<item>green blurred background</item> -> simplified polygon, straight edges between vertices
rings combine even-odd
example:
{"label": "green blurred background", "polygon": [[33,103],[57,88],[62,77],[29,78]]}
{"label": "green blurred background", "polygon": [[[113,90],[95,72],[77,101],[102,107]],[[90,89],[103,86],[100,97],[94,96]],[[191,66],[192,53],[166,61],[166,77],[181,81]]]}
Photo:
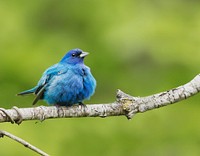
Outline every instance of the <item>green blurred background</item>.
{"label": "green blurred background", "polygon": [[[23,90],[28,89],[35,85],[46,68],[59,61],[68,50],[78,47],[91,53],[84,61],[91,69],[98,83],[95,95],[87,103],[107,103],[115,101],[115,93],[118,88],[134,96],[146,96],[176,87],[187,82],[200,72],[199,66],[200,50],[200,1],[194,0],[123,0],[108,1],[104,0],[81,0],[67,1],[43,0],[27,1],[23,0],[11,1],[0,1],[0,93],[1,107],[10,108],[14,105],[18,107],[32,107],[33,96],[25,97],[18,97],[14,95]],[[35,124],[35,120],[24,122],[20,126],[7,123],[2,123],[0,128],[16,135],[35,145],[51,155],[60,156],[64,155],[77,156],[87,155],[92,156],[111,156],[134,155],[147,156],[151,155],[158,156],[200,156],[200,126],[199,122],[200,114],[200,94],[177,104],[136,115],[133,120],[129,121],[124,117],[96,118],[90,118],[54,119]],[[8,138],[0,139],[0,155],[27,155],[32,156],[36,154]],[[37,105],[47,105],[42,100]]]}

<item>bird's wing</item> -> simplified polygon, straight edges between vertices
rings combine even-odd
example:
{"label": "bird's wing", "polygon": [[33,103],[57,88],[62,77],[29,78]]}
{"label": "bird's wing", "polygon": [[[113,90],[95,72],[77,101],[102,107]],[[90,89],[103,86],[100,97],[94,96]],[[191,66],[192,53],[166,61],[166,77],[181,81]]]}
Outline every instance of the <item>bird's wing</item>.
{"label": "bird's wing", "polygon": [[41,78],[38,83],[36,91],[35,90],[36,97],[33,102],[33,105],[36,104],[38,100],[42,99],[43,96],[46,88],[48,85],[50,81],[53,77],[64,73],[67,72],[67,68],[62,68],[64,67],[59,64],[56,64],[52,66],[47,69],[43,74]]}
{"label": "bird's wing", "polygon": [[39,89],[36,95],[36,98],[34,100],[32,104],[35,105],[39,99],[41,99],[45,90],[45,88],[47,84],[46,84],[42,86],[40,90]]}

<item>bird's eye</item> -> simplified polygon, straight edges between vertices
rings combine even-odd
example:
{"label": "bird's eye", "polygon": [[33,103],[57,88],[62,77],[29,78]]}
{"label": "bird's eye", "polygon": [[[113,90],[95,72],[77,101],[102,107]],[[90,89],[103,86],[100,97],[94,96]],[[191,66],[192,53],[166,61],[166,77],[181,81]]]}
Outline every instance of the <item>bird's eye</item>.
{"label": "bird's eye", "polygon": [[75,57],[76,56],[74,52],[72,55],[72,57]]}

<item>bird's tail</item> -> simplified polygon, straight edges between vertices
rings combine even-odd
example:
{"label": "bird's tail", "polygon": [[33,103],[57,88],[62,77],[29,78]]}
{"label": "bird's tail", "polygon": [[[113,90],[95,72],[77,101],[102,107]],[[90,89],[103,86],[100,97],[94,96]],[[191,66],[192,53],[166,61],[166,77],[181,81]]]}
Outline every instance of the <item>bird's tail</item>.
{"label": "bird's tail", "polygon": [[33,88],[19,93],[16,95],[21,96],[30,94],[35,93],[36,89],[37,88]]}

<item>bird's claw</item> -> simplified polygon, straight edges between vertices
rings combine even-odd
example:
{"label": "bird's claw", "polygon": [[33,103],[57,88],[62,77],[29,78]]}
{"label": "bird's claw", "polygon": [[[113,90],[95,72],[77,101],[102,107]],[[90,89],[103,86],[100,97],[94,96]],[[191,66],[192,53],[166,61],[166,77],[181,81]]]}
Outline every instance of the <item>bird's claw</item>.
{"label": "bird's claw", "polygon": [[77,103],[80,104],[78,105],[84,108],[88,107],[82,102]]}

